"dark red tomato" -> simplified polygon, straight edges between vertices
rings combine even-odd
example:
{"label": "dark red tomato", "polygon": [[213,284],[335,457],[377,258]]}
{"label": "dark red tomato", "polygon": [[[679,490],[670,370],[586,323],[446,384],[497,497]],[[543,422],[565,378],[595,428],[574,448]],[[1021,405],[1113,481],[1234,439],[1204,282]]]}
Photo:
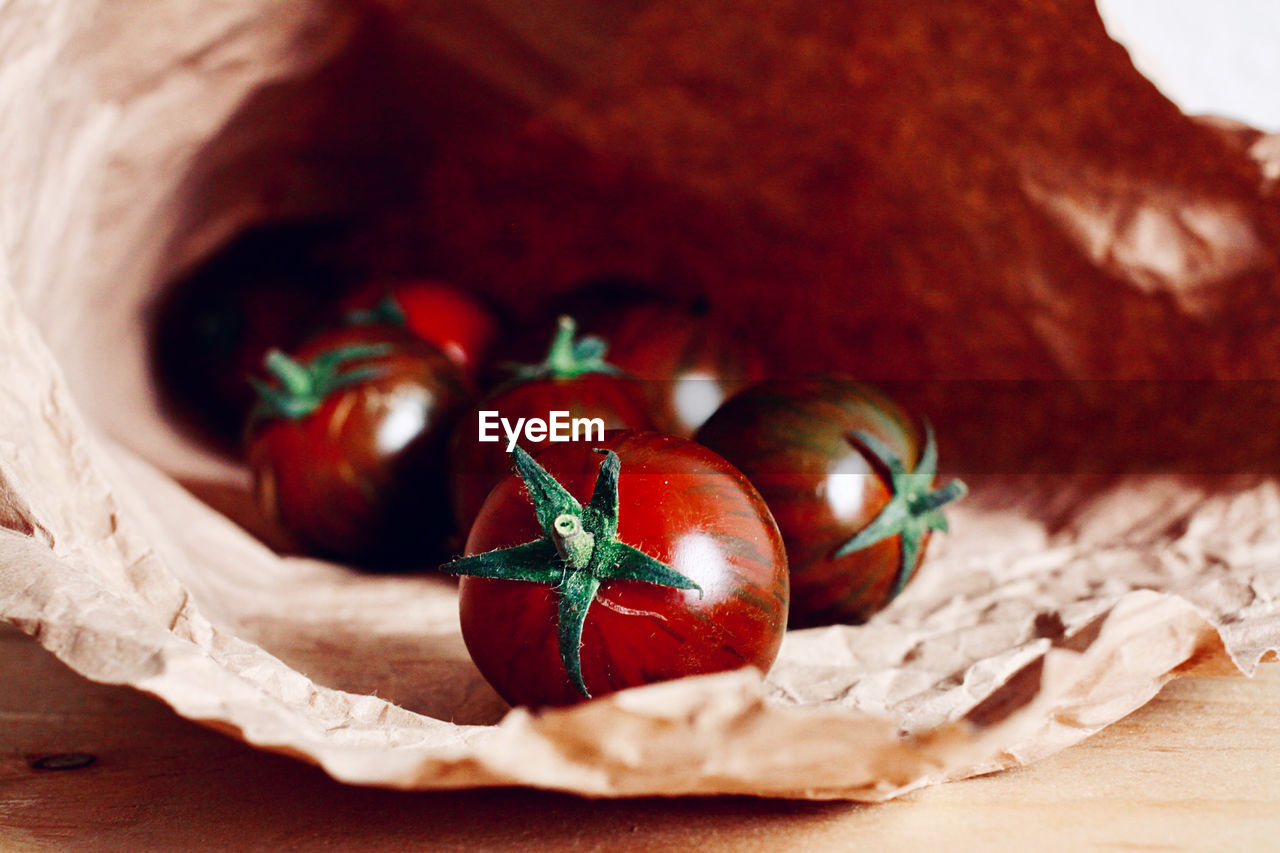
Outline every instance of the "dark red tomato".
{"label": "dark red tomato", "polygon": [[323,334],[289,357],[278,351],[268,355],[267,369],[274,381],[260,384],[260,402],[248,430],[249,459],[259,505],[300,540],[318,554],[392,568],[435,559],[452,524],[445,483],[445,455],[448,435],[470,396],[458,368],[434,347],[393,326],[348,327]]}
{"label": "dark red tomato", "polygon": [[784,547],[769,511],[752,485],[723,459],[685,438],[622,430],[594,444],[555,444],[533,458],[517,448],[514,473],[502,481],[489,496],[466,541],[466,555],[442,568],[460,576],[460,621],[468,651],[485,677],[511,705],[562,705],[630,687],[676,678],[753,666],[766,673],[776,657],[787,621],[788,579]]}
{"label": "dark red tomato", "polygon": [[964,487],[957,481],[933,491],[936,454],[931,431],[922,432],[904,411],[876,388],[850,380],[826,378],[761,382],[728,401],[699,431],[696,439],[737,466],[760,491],[772,511],[786,543],[792,575],[791,627],[839,623],[862,623],[888,604],[915,574],[932,530],[947,528],[940,506],[963,495]]}
{"label": "dark red tomato", "polygon": [[546,351],[548,337],[554,332],[560,316],[571,316],[582,330],[594,330],[603,327],[602,317],[642,305],[661,304],[675,311],[703,310],[701,304],[693,307],[655,293],[652,287],[636,279],[617,277],[609,277],[592,280],[552,299],[550,303],[534,310],[515,332],[501,341],[498,348],[499,362],[512,362],[521,363],[535,361],[543,357]]}
{"label": "dark red tomato", "polygon": [[[494,391],[459,421],[450,449],[450,478],[456,519],[461,530],[467,530],[492,487],[511,471],[507,434],[500,423],[504,420],[511,427],[537,419],[547,423],[553,412],[564,412],[568,420],[596,421],[589,436],[584,428],[578,430],[579,439],[587,440],[611,429],[653,429],[648,402],[640,386],[603,360],[604,351],[597,339],[576,339],[574,322],[565,317],[544,363],[517,370],[515,378]],[[482,417],[495,426],[488,431],[497,441],[481,442]],[[526,438],[522,428],[517,444],[530,451],[538,445]]]}
{"label": "dark red tomato", "polygon": [[388,322],[403,326],[413,334],[435,345],[460,367],[467,376],[475,377],[488,357],[498,335],[499,325],[493,313],[475,298],[459,288],[446,282],[423,279],[407,279],[367,285],[343,302],[346,317],[357,322]]}
{"label": "dark red tomato", "polygon": [[610,362],[640,380],[653,404],[655,421],[664,432],[690,437],[731,395],[764,377],[763,361],[751,348],[734,339],[710,316],[679,305],[652,300],[613,311],[603,311],[589,318],[579,318],[583,331],[600,336],[607,342]]}

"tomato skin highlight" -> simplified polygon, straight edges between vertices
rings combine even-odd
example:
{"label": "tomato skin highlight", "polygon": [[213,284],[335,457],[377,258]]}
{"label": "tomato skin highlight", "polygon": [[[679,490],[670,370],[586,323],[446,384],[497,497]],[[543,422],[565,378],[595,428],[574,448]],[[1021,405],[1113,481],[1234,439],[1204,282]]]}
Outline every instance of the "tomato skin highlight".
{"label": "tomato skin highlight", "polygon": [[[602,458],[595,448],[611,449],[620,456],[618,538],[697,582],[702,592],[628,580],[605,580],[587,612],[580,653],[583,680],[592,696],[678,677],[736,669],[750,665],[766,673],[777,654],[786,625],[789,594],[785,552],[776,526],[757,491],[729,463],[689,440],[646,432],[622,431],[607,434],[604,442],[551,445],[534,457],[584,505],[588,502]],[[557,599],[550,584],[464,576],[460,580],[460,613],[464,640],[478,668],[508,703],[534,707],[569,704],[585,699],[566,676],[557,643]],[[467,556],[530,542],[543,535],[524,484],[512,473],[490,493],[468,536]]]}
{"label": "tomato skin highlight", "polygon": [[585,332],[601,336],[608,344],[609,361],[641,382],[652,403],[655,421],[660,429],[671,434],[689,437],[733,394],[765,376],[763,361],[753,350],[732,338],[713,318],[678,304],[652,300],[579,319]]}
{"label": "tomato skin highlight", "polygon": [[[700,430],[695,438],[736,465],[760,491],[773,513],[787,545],[792,587],[791,628],[840,623],[862,623],[887,605],[896,594],[902,557],[902,538],[895,535],[839,558],[834,552],[871,523],[893,497],[891,485],[880,465],[850,436],[860,430],[879,438],[913,471],[921,454],[921,431],[909,415],[875,387],[847,379],[813,378],[761,382],[728,401]],[[924,556],[928,532],[907,575],[912,578]]]}
{"label": "tomato skin highlight", "polygon": [[248,455],[258,504],[315,554],[389,569],[429,563],[437,557],[452,523],[444,477],[446,441],[458,414],[472,396],[458,369],[437,349],[395,327],[355,326],[324,333],[297,351],[294,358],[304,363],[327,351],[353,345],[384,345],[389,353],[352,362],[346,369],[370,368],[378,372],[369,379],[330,392],[313,412],[300,418],[258,417],[248,429]]}
{"label": "tomato skin highlight", "polygon": [[404,328],[414,335],[434,345],[453,361],[470,378],[475,378],[486,362],[498,337],[499,323],[493,312],[464,290],[447,282],[430,279],[403,279],[368,284],[343,301],[344,314],[348,316],[373,310],[389,296],[402,316]]}
{"label": "tomato skin highlight", "polygon": [[527,360],[538,355],[555,315],[573,316],[584,334],[600,337],[607,344],[607,361],[637,380],[648,397],[654,423],[661,432],[688,437],[731,395],[768,375],[763,358],[750,343],[732,334],[700,296],[678,298],[659,292],[651,284],[625,277],[609,277],[586,282],[554,300],[549,308],[550,315],[533,323],[530,331],[505,344],[512,360]]}

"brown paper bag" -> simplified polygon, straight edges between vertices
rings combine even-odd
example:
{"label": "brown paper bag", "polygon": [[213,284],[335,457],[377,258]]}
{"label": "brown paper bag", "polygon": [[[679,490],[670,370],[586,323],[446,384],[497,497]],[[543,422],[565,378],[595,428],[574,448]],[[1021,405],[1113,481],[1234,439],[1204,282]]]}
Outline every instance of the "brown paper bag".
{"label": "brown paper bag", "polygon": [[[314,762],[344,782],[422,789],[521,784],[602,796],[733,793],[870,800],[1034,760],[1074,743],[1139,707],[1182,670],[1231,662],[1246,673],[1280,645],[1280,491],[1272,477],[1279,217],[1266,137],[1184,117],[1135,72],[1087,2],[675,2],[536,3],[204,4],[188,0],[82,5],[60,1],[9,5],[0,14],[0,204],[0,613],[87,677],[153,692],[180,713],[263,747]],[[624,274],[707,292],[716,309],[761,343],[779,373],[835,369],[887,382],[934,418],[947,460],[974,490],[907,593],[867,625],[791,632],[770,675],[745,671],[660,684],[537,715],[505,708],[470,664],[460,639],[452,584],[436,577],[372,578],[314,560],[281,557],[192,494],[243,494],[245,471],[194,441],[164,416],[147,362],[147,321],[158,294],[246,225],[310,217],[354,222],[341,248],[373,275],[430,267],[520,312],[594,274]]]}

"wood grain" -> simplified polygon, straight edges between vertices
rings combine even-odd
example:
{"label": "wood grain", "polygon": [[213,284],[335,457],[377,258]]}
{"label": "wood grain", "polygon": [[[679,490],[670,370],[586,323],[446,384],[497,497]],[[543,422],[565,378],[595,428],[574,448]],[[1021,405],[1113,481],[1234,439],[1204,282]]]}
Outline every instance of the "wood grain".
{"label": "wood grain", "polygon": [[[76,675],[29,639],[0,630],[0,850],[229,850],[384,849],[655,850],[692,848],[773,851],[781,849],[913,849],[945,844],[948,849],[1057,849],[1228,850],[1267,849],[1280,834],[1280,666],[1264,663],[1257,678],[1207,677],[1176,680],[1150,705],[1085,742],[1029,768],[929,789],[881,806],[724,798],[593,801],[538,791],[506,789],[433,794],[342,787],[311,766],[263,753],[178,717],[156,700],[129,689],[92,684]],[[97,761],[81,770],[34,770],[29,763],[34,757],[69,752],[91,752]]]}

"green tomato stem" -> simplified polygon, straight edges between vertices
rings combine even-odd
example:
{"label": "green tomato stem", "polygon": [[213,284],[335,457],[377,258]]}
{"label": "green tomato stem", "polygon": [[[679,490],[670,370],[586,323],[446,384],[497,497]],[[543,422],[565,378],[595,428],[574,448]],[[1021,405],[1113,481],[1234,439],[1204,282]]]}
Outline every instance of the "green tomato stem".
{"label": "green tomato stem", "polygon": [[369,308],[351,310],[343,317],[345,323],[352,325],[376,325],[383,324],[403,327],[407,325],[407,318],[399,302],[389,290],[382,298]]}
{"label": "green tomato stem", "polygon": [[524,483],[545,536],[523,544],[455,559],[440,568],[450,574],[552,584],[557,601],[557,641],[566,676],[577,692],[590,699],[581,671],[582,634],[587,614],[601,585],[611,580],[644,582],[673,588],[703,591],[695,581],[635,548],[617,540],[620,459],[614,451],[605,451],[591,499],[586,509],[518,444],[511,453],[518,474]]}
{"label": "green tomato stem", "polygon": [[896,597],[910,580],[927,535],[932,530],[947,531],[947,521],[940,508],[967,495],[967,487],[960,480],[953,480],[937,490],[930,490],[937,466],[936,443],[931,426],[925,423],[925,443],[914,471],[909,473],[905,463],[882,441],[871,433],[859,431],[851,434],[850,440],[863,448],[889,472],[891,498],[878,515],[860,531],[833,552],[832,558],[839,559],[894,536],[899,536],[900,560],[891,597]]}
{"label": "green tomato stem", "polygon": [[273,348],[265,355],[264,366],[269,374],[276,379],[289,395],[301,397],[314,395],[315,384],[308,368],[278,349]]}
{"label": "green tomato stem", "polygon": [[536,364],[508,364],[503,367],[511,372],[511,378],[496,390],[499,390],[528,381],[544,379],[570,379],[590,374],[622,375],[622,370],[604,360],[608,345],[603,339],[593,336],[577,337],[577,323],[571,316],[563,315],[558,319],[556,331],[546,355],[542,361]]}
{"label": "green tomato stem", "polygon": [[258,394],[258,402],[251,416],[251,421],[268,418],[301,419],[318,409],[328,395],[337,390],[376,378],[383,370],[377,365],[365,365],[343,370],[351,362],[387,356],[395,349],[389,344],[354,344],[323,352],[307,363],[299,362],[277,349],[270,350],[264,358],[264,369],[276,381],[278,388],[252,377],[248,380]]}
{"label": "green tomato stem", "polygon": [[553,541],[557,552],[570,570],[579,571],[588,568],[594,551],[594,535],[584,529],[582,521],[577,515],[567,513],[557,516],[552,525]]}
{"label": "green tomato stem", "polygon": [[567,315],[563,315],[558,318],[556,331],[544,361],[545,367],[555,375],[566,375],[572,373],[578,366],[576,362],[574,340],[576,333],[576,321]]}
{"label": "green tomato stem", "polygon": [[951,480],[943,487],[934,491],[913,498],[910,502],[910,508],[913,515],[920,516],[940,508],[965,496],[968,492],[967,486],[961,480]]}

